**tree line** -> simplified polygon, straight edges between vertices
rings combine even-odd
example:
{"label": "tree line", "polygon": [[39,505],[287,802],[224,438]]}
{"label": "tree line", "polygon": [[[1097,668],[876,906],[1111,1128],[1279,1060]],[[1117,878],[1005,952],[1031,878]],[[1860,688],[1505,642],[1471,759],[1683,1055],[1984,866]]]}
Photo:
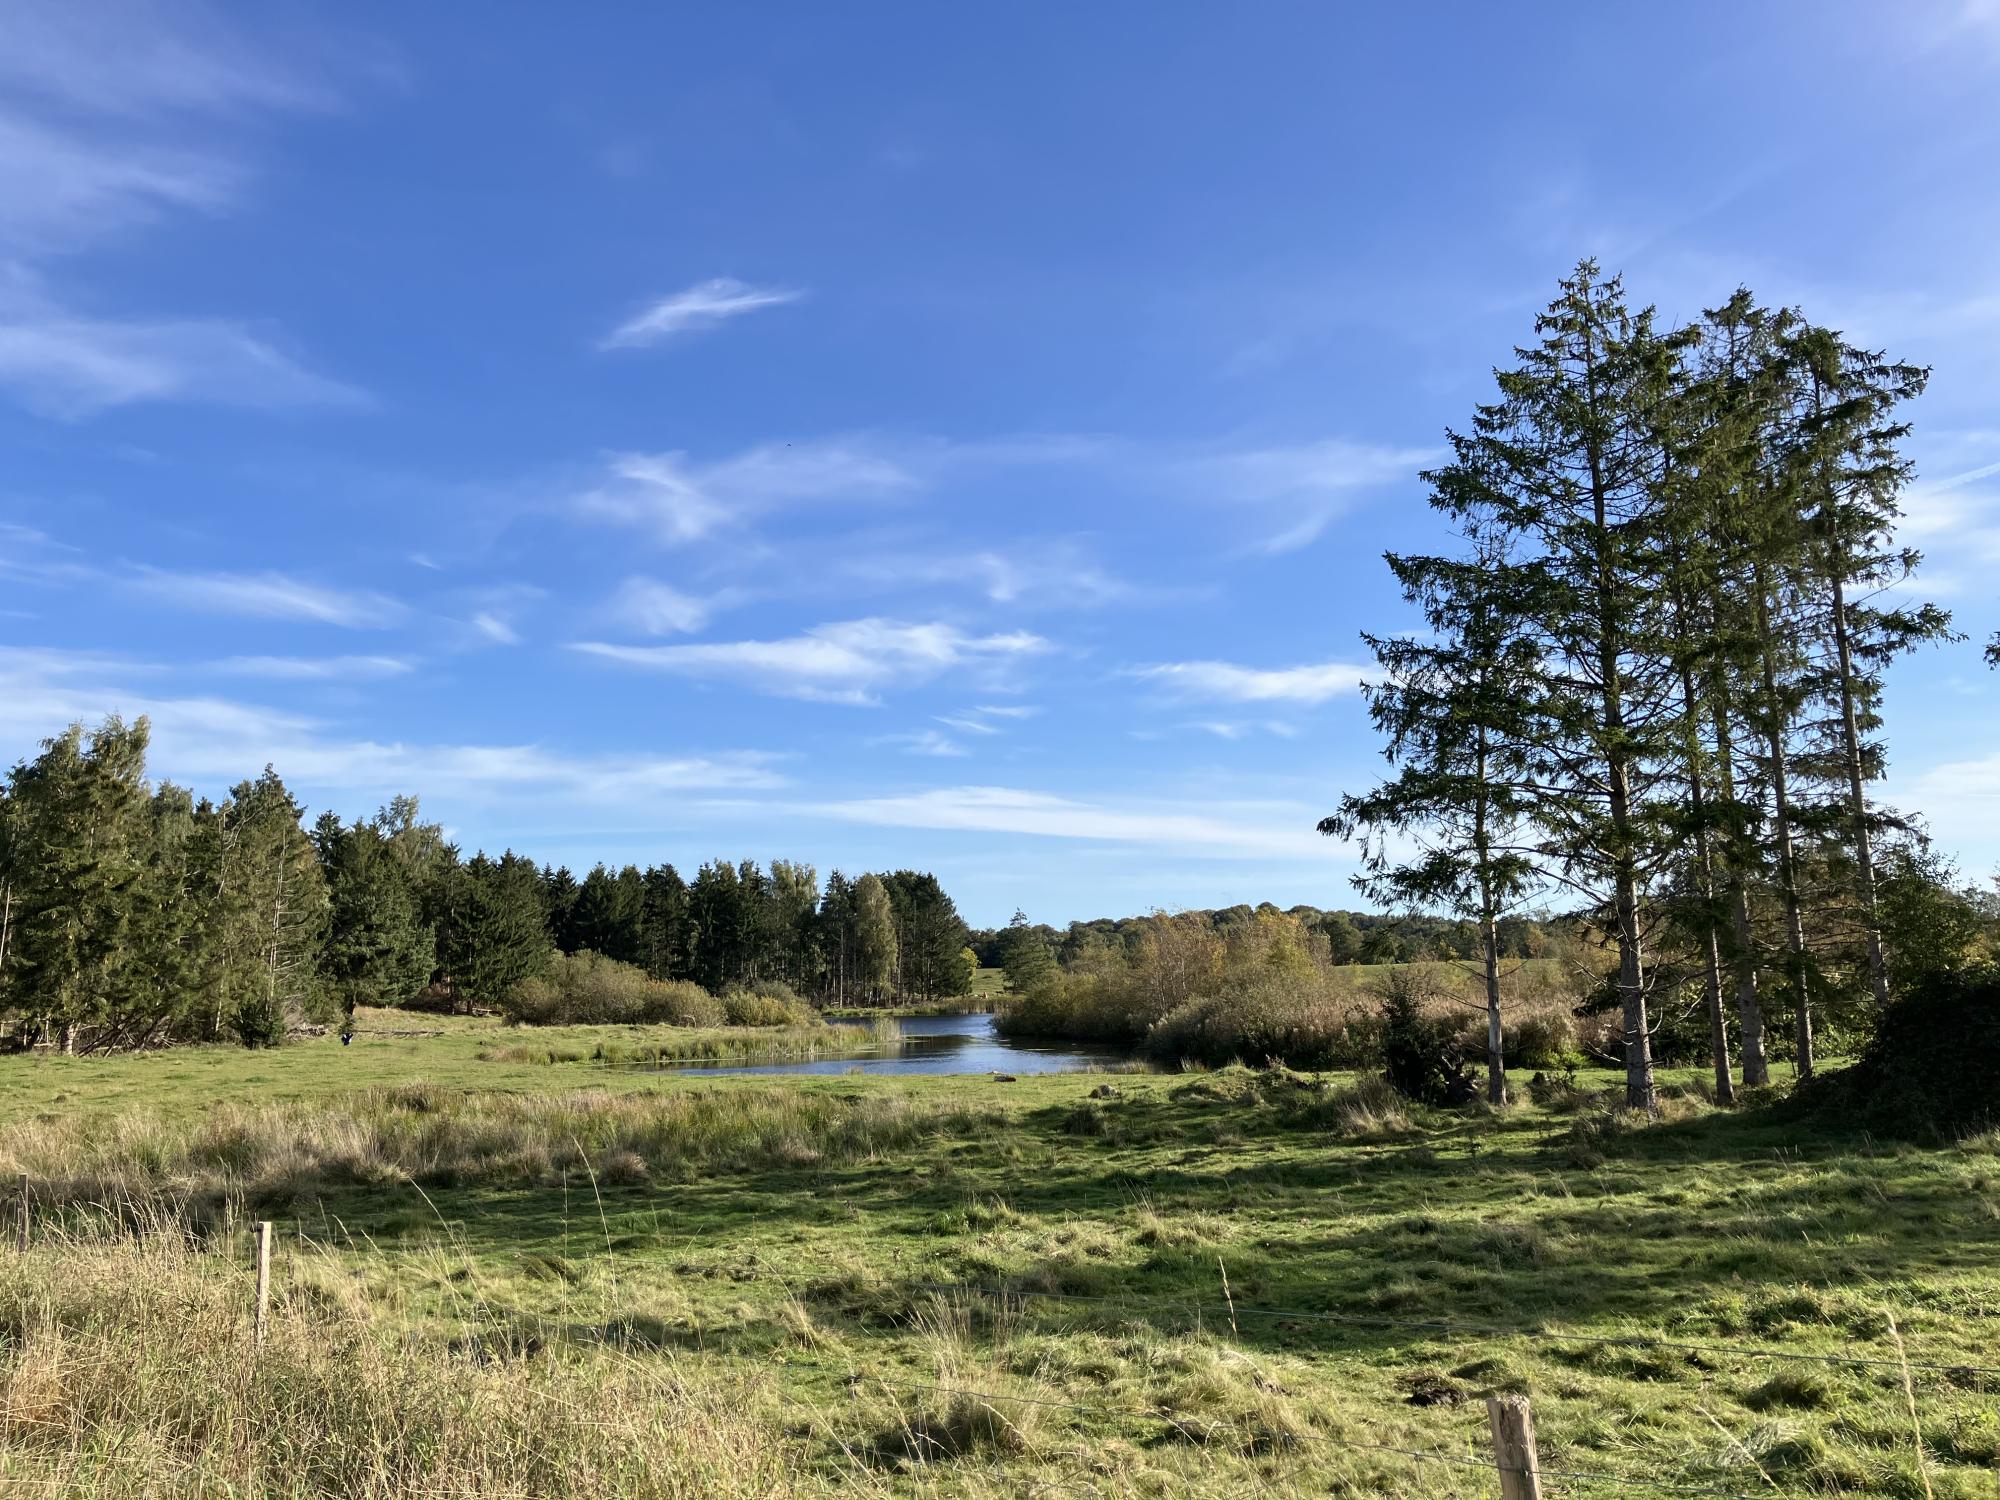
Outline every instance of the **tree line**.
{"label": "tree line", "polygon": [[1919,556],[1895,541],[1900,494],[1910,477],[1903,407],[1923,390],[1927,371],[1856,346],[1795,310],[1763,308],[1744,290],[1681,329],[1628,302],[1621,281],[1586,261],[1568,278],[1465,431],[1449,433],[1450,460],[1423,477],[1459,545],[1446,555],[1387,555],[1425,630],[1365,637],[1381,670],[1366,692],[1394,774],[1374,789],[1345,797],[1321,831],[1362,842],[1361,888],[1388,904],[1451,913],[1480,929],[1488,1016],[1490,1097],[1503,1101],[1501,923],[1526,903],[1561,903],[1590,921],[1613,965],[1604,985],[1621,1018],[1628,1105],[1654,1107],[1653,1038],[1664,1008],[1689,993],[1706,1013],[1717,1095],[1768,1082],[1774,1052],[1811,1077],[1824,1023],[1862,1036],[1893,999],[1898,961],[1883,933],[1887,887],[1927,871],[1919,834],[1870,794],[1886,763],[1880,714],[1885,666],[1923,643],[1951,639],[1948,615],[1906,593]]}
{"label": "tree line", "polygon": [[973,964],[964,923],[934,876],[909,870],[820,880],[809,864],[711,861],[686,880],[670,865],[593,869],[581,880],[513,853],[465,856],[408,796],[349,824],[327,811],[306,827],[303,808],[271,768],[214,801],[145,777],[148,723],[110,718],[90,732],[74,724],[13,769],[0,793],[0,1020],[12,1045],[97,1050],[225,1038],[269,1045],[305,1023],[333,1024],[359,1006],[424,1004],[468,1010],[495,1007],[515,984],[546,969],[552,953],[598,952],[664,980],[689,980],[715,992],[770,981],[840,1002],[932,1000],[969,991]]}
{"label": "tree line", "polygon": [[[1175,918],[1204,922],[1223,942],[1274,913],[1288,917],[1325,939],[1328,959],[1335,966],[1476,959],[1483,950],[1479,924],[1463,917],[1411,911],[1381,912],[1321,908],[1302,903],[1283,908],[1266,902],[1175,912]],[[1063,928],[1032,921],[1018,910],[1007,927],[973,930],[968,941],[980,966],[1009,970],[1036,966],[1035,953],[1068,968],[1106,949],[1132,954],[1155,932],[1157,914],[1073,921]],[[1561,919],[1515,912],[1499,917],[1495,935],[1501,956],[1516,959],[1551,956],[1570,940],[1576,924]]]}

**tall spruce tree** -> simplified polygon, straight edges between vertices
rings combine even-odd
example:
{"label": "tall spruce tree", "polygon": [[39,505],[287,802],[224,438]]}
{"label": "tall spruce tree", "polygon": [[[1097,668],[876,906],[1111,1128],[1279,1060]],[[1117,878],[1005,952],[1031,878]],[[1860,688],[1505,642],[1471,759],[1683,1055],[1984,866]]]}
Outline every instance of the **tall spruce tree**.
{"label": "tall spruce tree", "polygon": [[1476,409],[1469,433],[1452,433],[1453,462],[1432,474],[1433,504],[1460,524],[1508,541],[1517,588],[1505,604],[1511,626],[1532,638],[1540,665],[1523,708],[1533,717],[1533,773],[1544,870],[1593,900],[1615,940],[1629,1107],[1651,1110],[1656,1102],[1647,996],[1646,948],[1651,922],[1645,895],[1664,854],[1658,798],[1661,767],[1678,735],[1678,700],[1659,645],[1666,626],[1655,585],[1660,572],[1660,489],[1664,463],[1657,412],[1673,393],[1681,341],[1657,332],[1651,310],[1631,311],[1619,283],[1586,260],[1561,285],[1559,296],[1537,320],[1538,343],[1517,349],[1518,366],[1498,373],[1499,400]]}
{"label": "tall spruce tree", "polygon": [[329,922],[322,963],[329,985],[344,1014],[351,1017],[356,1007],[409,1004],[428,983],[436,967],[435,932],[424,923],[413,877],[390,840],[375,825],[358,822],[344,829],[330,813],[316,825],[314,837],[329,888]]}
{"label": "tall spruce tree", "polygon": [[448,918],[438,932],[438,956],[457,1008],[467,1011],[495,1007],[514,984],[542,970],[550,955],[540,877],[532,862],[509,851],[496,861],[482,853],[455,869],[449,884]]}
{"label": "tall spruce tree", "polygon": [[644,891],[641,915],[641,962],[651,977],[662,980],[685,979],[691,974],[693,961],[687,884],[670,863],[648,869],[643,876]]}
{"label": "tall spruce tree", "polygon": [[113,716],[87,735],[80,724],[47,741],[36,760],[16,766],[8,788],[15,818],[11,855],[8,972],[16,1009],[24,1012],[31,1031],[67,1052],[103,1041],[129,981],[129,924],[142,871],[150,802],[143,775],[148,726],[143,718],[129,725]]}
{"label": "tall spruce tree", "polygon": [[1488,1098],[1495,1106],[1507,1103],[1499,921],[1531,887],[1535,872],[1531,831],[1530,726],[1520,713],[1540,664],[1536,642],[1517,626],[1512,612],[1532,581],[1515,577],[1501,539],[1475,537],[1469,560],[1388,554],[1389,566],[1430,627],[1427,636],[1364,636],[1383,673],[1366,688],[1372,721],[1386,738],[1385,754],[1399,773],[1367,794],[1351,795],[1319,825],[1321,833],[1362,841],[1364,867],[1354,883],[1380,901],[1415,910],[1443,909],[1476,922],[1486,1010]]}
{"label": "tall spruce tree", "polygon": [[968,932],[954,904],[933,873],[904,870],[880,877],[890,898],[896,931],[898,990],[904,995],[929,1001],[964,994],[971,988],[972,971],[963,958]]}
{"label": "tall spruce tree", "polygon": [[1867,798],[1867,784],[1881,775],[1884,753],[1877,737],[1883,669],[1894,657],[1951,634],[1949,614],[1933,605],[1883,604],[1884,591],[1906,582],[1921,558],[1894,542],[1900,495],[1913,470],[1899,447],[1908,430],[1897,409],[1923,392],[1929,372],[1847,344],[1835,331],[1800,322],[1786,344],[1794,375],[1796,441],[1787,457],[1800,469],[1799,487],[1809,511],[1803,542],[1811,612],[1819,619],[1818,636],[1827,646],[1819,691],[1829,707],[1821,738],[1838,767],[1846,854],[1852,860],[1869,984],[1878,1010],[1889,1004],[1890,984],[1882,937],[1873,846],[1884,824]]}

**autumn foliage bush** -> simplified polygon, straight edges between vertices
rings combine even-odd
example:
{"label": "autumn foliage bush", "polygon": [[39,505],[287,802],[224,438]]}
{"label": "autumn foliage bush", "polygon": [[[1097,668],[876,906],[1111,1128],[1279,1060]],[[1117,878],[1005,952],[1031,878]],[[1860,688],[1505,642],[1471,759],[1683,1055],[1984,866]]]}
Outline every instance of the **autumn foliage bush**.
{"label": "autumn foliage bush", "polygon": [[[1164,1064],[1280,1063],[1303,1069],[1370,1069],[1385,1065],[1383,998],[1388,985],[1407,986],[1425,1027],[1436,1032],[1440,1044],[1480,1057],[1485,1050],[1483,1000],[1479,976],[1462,965],[1445,962],[1389,966],[1334,964],[1322,933],[1286,913],[1268,910],[1221,936],[1203,915],[1155,915],[1135,946],[1092,949],[1002,1003],[997,1024],[1005,1034],[1125,1043]],[[1577,1018],[1574,985],[1553,962],[1516,963],[1505,974],[1504,1042],[1509,1066],[1556,1067],[1577,1059],[1608,1023]]]}
{"label": "autumn foliage bush", "polygon": [[543,972],[516,982],[501,1001],[502,1014],[512,1023],[530,1025],[618,1024],[660,1024],[707,1027],[725,1025],[729,1015],[724,1002],[693,982],[655,980],[637,967],[586,950],[571,954],[552,954]]}

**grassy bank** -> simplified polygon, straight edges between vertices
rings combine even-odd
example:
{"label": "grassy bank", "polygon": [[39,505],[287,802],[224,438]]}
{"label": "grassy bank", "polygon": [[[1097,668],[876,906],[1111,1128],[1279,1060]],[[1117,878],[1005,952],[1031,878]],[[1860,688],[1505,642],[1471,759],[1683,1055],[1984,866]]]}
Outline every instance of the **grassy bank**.
{"label": "grassy bank", "polygon": [[[604,1072],[612,1087],[576,1092],[577,1069],[483,1063],[452,1036],[409,1040],[475,1081],[320,1093],[270,1105],[121,1107],[123,1062],[50,1070],[27,1058],[0,1063],[12,1123],[0,1132],[0,1173],[34,1173],[50,1230],[66,1198],[70,1239],[0,1263],[0,1360],[10,1390],[3,1472],[80,1494],[136,1492],[145,1462],[188,1479],[175,1493],[540,1493],[547,1465],[573,1461],[578,1494],[1182,1492],[1446,1496],[1488,1493],[1491,1477],[1358,1445],[1471,1457],[1483,1452],[1484,1391],[1530,1391],[1550,1466],[1765,1493],[1994,1496],[2000,1445],[1989,1375],[2000,1326],[2000,1146],[1990,1137],[1935,1153],[1812,1138],[1761,1112],[1715,1113],[1682,1086],[1666,1121],[1639,1125],[1576,1098],[1494,1114],[1416,1112],[1356,1081],[1242,1072],[1132,1077],[689,1079]],[[281,1386],[265,1391],[242,1373],[247,1218],[278,1219]],[[193,1238],[95,1238],[90,1201],[123,1226],[165,1211],[193,1216]],[[1905,1339],[1925,1450],[1921,1474],[1888,1317]],[[1745,1351],[1881,1358],[1879,1367],[1758,1359]],[[322,1346],[368,1374],[370,1389],[329,1396],[340,1366]],[[490,1474],[460,1435],[499,1422]],[[536,1403],[590,1416],[533,1427]],[[337,1044],[296,1049],[330,1071]],[[167,1378],[197,1348],[200,1379]],[[376,1391],[423,1390],[403,1408]]]}
{"label": "grassy bank", "polygon": [[326,1037],[254,1052],[233,1044],[179,1047],[155,1053],[71,1058],[43,1054],[0,1058],[0,1119],[20,1119],[50,1109],[96,1116],[138,1105],[179,1115],[204,1111],[219,1102],[275,1104],[413,1083],[480,1091],[536,1092],[585,1086],[618,1091],[649,1086],[642,1066],[589,1069],[550,1064],[669,1064],[675,1061],[753,1063],[839,1056],[881,1046],[883,1035],[865,1028],[815,1023],[788,1027],[568,1026],[509,1027],[497,1019],[361,1008],[351,1045]]}

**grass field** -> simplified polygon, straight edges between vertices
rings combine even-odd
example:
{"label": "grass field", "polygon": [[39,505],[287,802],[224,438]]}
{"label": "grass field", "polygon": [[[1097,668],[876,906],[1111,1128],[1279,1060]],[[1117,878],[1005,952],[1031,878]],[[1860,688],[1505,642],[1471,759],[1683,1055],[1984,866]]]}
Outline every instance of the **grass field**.
{"label": "grass field", "polygon": [[[174,1494],[1081,1494],[1486,1495],[1484,1392],[1530,1392],[1547,1464],[1554,1494],[1644,1494],[1647,1480],[1746,1494],[2000,1496],[2000,1423],[1989,1366],[2000,1365],[2000,1145],[1991,1136],[1948,1151],[1809,1137],[1765,1107],[1719,1114],[1683,1088],[1660,1123],[1633,1123],[1574,1099],[1495,1114],[1414,1112],[1356,1079],[1244,1072],[934,1078],[692,1079],[628,1068],[490,1060],[510,1042],[487,1023],[396,1017],[440,1035],[316,1041],[271,1053],[197,1049],[142,1058],[0,1061],[0,1173],[31,1173],[41,1199],[37,1249],[0,1261],[1,1476],[27,1493]],[[249,1353],[246,1219],[279,1222],[276,1324],[261,1360]],[[1882,1360],[1856,1366],[1755,1358],[1755,1351]],[[1913,1365],[1907,1398],[1891,1316]]]}

